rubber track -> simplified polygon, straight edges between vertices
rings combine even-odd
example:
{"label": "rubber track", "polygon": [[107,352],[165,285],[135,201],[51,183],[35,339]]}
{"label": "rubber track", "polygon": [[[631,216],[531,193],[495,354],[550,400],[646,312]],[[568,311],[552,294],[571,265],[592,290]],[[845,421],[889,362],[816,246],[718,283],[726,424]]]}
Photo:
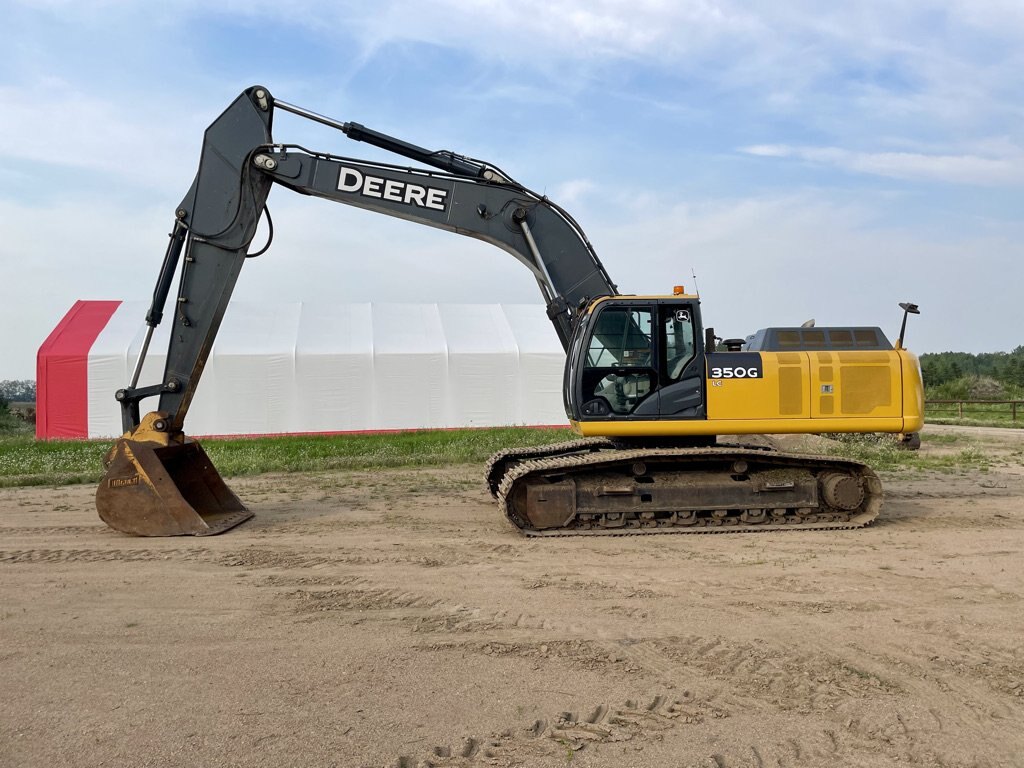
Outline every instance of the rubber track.
{"label": "rubber track", "polygon": [[532,530],[511,509],[509,498],[516,482],[534,473],[584,468],[607,469],[615,465],[660,458],[700,458],[712,456],[722,459],[765,459],[764,450],[729,447],[709,448],[614,449],[579,455],[538,457],[525,460],[510,469],[501,477],[497,497],[500,509],[509,521],[525,535],[536,537],[550,536],[674,534],[733,533],[768,531],[831,530],[854,529],[866,526],[877,517],[881,506],[881,486],[875,473],[864,465],[854,461],[832,457],[774,452],[769,454],[774,464],[805,467],[831,467],[853,469],[865,474],[867,481],[873,479],[877,489],[867,487],[865,508],[847,521],[828,522],[715,526],[670,526],[649,528],[563,529]]}

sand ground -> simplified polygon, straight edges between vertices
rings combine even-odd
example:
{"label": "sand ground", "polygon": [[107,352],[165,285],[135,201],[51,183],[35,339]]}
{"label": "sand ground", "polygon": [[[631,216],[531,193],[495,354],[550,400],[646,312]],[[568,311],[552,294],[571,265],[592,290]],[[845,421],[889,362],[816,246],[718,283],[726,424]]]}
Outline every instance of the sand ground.
{"label": "sand ground", "polygon": [[[879,520],[863,530],[534,540],[523,538],[499,517],[475,467],[254,477],[231,483],[258,516],[233,532],[210,538],[137,539],[109,531],[94,515],[91,487],[0,489],[0,766],[729,766],[1024,766],[1024,435],[973,432],[972,443],[1000,458],[992,470],[883,474],[888,496]],[[963,450],[960,444],[926,444],[925,451]]]}

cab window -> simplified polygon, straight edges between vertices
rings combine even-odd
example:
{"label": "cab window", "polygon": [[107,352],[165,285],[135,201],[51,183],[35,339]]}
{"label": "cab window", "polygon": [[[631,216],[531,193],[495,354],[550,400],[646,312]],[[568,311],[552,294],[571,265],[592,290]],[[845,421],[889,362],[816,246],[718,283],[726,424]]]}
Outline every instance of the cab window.
{"label": "cab window", "polygon": [[651,311],[647,309],[621,308],[611,308],[601,313],[589,345],[587,359],[587,367],[605,367],[609,366],[630,367],[646,367],[651,365]]}
{"label": "cab window", "polygon": [[691,313],[689,309],[668,307],[663,318],[663,324],[665,336],[665,362],[664,369],[665,379],[669,381],[677,381],[680,377],[688,362],[692,360],[695,354],[694,332]]}
{"label": "cab window", "polygon": [[653,350],[652,343],[653,311],[645,307],[613,307],[602,311],[597,319],[587,350],[582,386],[583,401],[599,400],[606,403],[605,410],[617,414],[629,414],[656,387],[656,378],[653,367]]}

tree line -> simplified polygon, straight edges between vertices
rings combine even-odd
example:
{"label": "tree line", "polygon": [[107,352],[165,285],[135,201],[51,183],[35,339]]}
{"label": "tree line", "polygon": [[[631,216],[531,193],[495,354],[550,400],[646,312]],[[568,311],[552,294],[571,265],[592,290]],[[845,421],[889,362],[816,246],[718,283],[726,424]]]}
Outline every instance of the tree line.
{"label": "tree line", "polygon": [[1000,352],[975,354],[959,352],[925,353],[920,356],[921,369],[926,386],[931,387],[940,386],[967,377],[988,377],[1011,387],[1024,387],[1024,344],[1009,352]]}
{"label": "tree line", "polygon": [[[15,433],[23,433],[31,431],[31,425],[35,419],[36,383],[31,380],[2,380],[0,384],[0,435]],[[21,407],[15,413],[11,408],[11,403],[32,403],[33,405]]]}
{"label": "tree line", "polygon": [[17,402],[35,402],[36,398],[36,382],[33,380],[0,380],[0,400],[10,403]]}

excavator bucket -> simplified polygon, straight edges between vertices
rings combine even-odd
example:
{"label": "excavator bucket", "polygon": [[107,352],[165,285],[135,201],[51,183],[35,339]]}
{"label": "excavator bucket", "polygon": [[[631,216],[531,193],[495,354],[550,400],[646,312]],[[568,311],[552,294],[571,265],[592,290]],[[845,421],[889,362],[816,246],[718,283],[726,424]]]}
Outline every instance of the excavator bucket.
{"label": "excavator bucket", "polygon": [[175,440],[164,432],[147,429],[154,421],[149,414],[139,428],[117,440],[105,459],[107,470],[97,491],[96,503],[100,518],[113,529],[128,534],[143,536],[210,535],[221,533],[253,517],[222,479],[206,453],[198,443],[179,434]]}

